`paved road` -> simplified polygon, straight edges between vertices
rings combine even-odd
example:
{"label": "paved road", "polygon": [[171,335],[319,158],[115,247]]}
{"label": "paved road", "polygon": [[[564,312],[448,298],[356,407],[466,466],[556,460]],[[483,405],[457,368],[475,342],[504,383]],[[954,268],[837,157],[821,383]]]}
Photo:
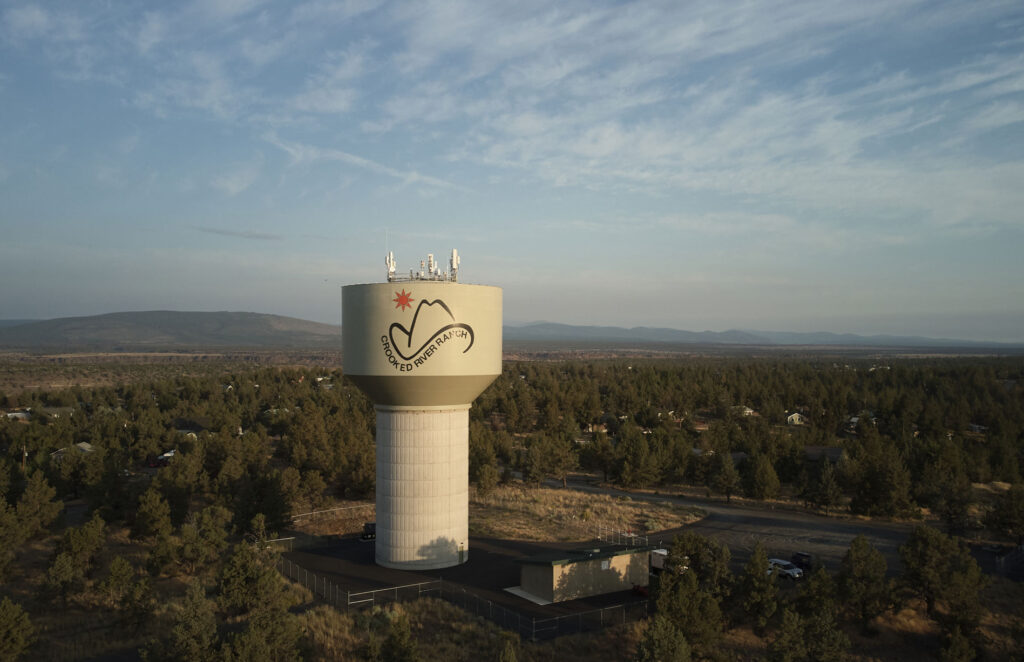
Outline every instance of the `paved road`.
{"label": "paved road", "polygon": [[856,536],[863,535],[886,557],[891,575],[899,571],[898,547],[906,540],[914,524],[901,522],[888,522],[824,516],[798,510],[731,504],[712,499],[698,499],[666,495],[632,493],[579,481],[569,481],[569,488],[585,492],[629,497],[635,501],[668,502],[702,509],[708,514],[702,521],[652,536],[652,543],[661,538],[668,542],[675,533],[686,530],[701,534],[728,545],[736,566],[744,564],[758,539],[763,543],[769,556],[787,559],[796,551],[808,552],[816,556],[831,570],[837,570],[841,559]]}

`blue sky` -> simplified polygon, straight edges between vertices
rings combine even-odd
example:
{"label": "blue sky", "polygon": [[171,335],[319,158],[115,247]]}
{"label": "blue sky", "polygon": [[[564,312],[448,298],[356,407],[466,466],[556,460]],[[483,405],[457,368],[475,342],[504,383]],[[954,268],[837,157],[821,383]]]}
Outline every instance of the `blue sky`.
{"label": "blue sky", "polygon": [[0,318],[42,318],[131,310],[252,310],[338,323],[339,285],[382,280],[387,246],[406,270],[430,252],[461,251],[463,280],[503,286],[506,320],[723,330],[731,328],[912,334],[1024,342],[1024,6],[1015,2],[814,1],[804,2],[432,2],[204,0],[192,3],[75,2],[0,2]]}

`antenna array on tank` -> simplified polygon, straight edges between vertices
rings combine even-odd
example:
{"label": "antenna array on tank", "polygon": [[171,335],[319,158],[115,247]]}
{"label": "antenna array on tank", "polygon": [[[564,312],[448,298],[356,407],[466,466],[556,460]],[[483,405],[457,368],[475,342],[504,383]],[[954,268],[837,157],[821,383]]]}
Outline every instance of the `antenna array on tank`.
{"label": "antenna array on tank", "polygon": [[387,267],[387,282],[400,282],[421,280],[451,282],[458,282],[458,272],[461,259],[456,248],[452,249],[450,258],[448,271],[442,272],[439,264],[435,261],[434,254],[428,254],[426,262],[420,261],[419,271],[410,270],[408,276],[399,276],[396,271],[396,263],[393,252],[389,251],[386,257],[385,263]]}

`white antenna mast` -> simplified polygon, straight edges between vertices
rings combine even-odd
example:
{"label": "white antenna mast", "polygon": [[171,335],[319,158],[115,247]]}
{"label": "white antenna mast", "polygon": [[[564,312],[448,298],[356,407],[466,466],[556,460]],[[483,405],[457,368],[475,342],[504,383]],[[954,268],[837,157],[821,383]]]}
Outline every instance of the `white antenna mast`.
{"label": "white antenna mast", "polygon": [[460,260],[457,249],[453,248],[451,252],[450,263],[450,269],[451,279],[453,282],[457,282],[457,278]]}
{"label": "white antenna mast", "polygon": [[388,270],[387,277],[389,282],[394,280],[396,268],[396,263],[392,251],[388,251],[387,256],[385,262]]}

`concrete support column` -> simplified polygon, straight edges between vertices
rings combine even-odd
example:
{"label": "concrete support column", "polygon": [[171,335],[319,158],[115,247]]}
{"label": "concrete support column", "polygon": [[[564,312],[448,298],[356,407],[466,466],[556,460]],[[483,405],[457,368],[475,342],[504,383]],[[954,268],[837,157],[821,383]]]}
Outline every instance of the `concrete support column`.
{"label": "concrete support column", "polygon": [[435,569],[455,566],[468,560],[468,405],[419,409],[377,405],[376,410],[376,562],[382,566],[401,569]]}

